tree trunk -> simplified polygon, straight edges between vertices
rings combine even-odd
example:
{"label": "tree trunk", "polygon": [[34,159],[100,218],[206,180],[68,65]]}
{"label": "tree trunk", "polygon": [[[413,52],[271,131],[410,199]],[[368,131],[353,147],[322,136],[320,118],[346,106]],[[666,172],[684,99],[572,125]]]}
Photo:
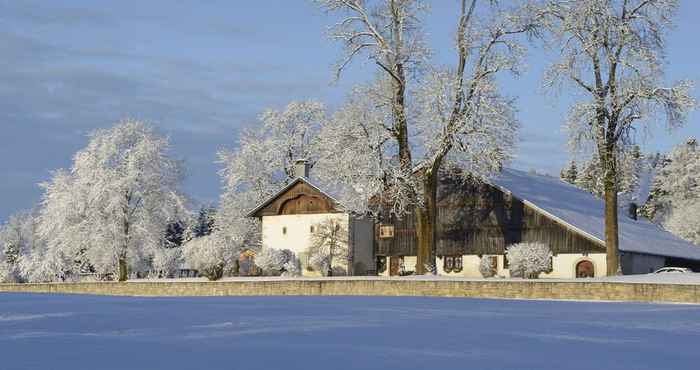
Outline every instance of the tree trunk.
{"label": "tree trunk", "polygon": [[416,207],[416,225],[417,251],[416,274],[423,275],[428,273],[437,274],[436,263],[436,236],[437,204],[436,204],[438,180],[437,171],[428,170],[424,175],[423,180],[423,207]]}
{"label": "tree trunk", "polygon": [[606,258],[607,270],[607,276],[620,275],[619,253],[618,200],[617,188],[615,180],[614,171],[607,170],[609,172],[605,179],[605,237],[607,254]]}
{"label": "tree trunk", "polygon": [[119,256],[118,265],[118,281],[126,281],[128,278],[128,274],[126,256],[125,254]]}
{"label": "tree trunk", "polygon": [[131,201],[131,197],[129,193],[127,193],[126,198],[126,205],[128,205],[124,207],[124,216],[122,222],[124,243],[122,249],[119,253],[118,270],[118,281],[126,281],[128,278],[127,263],[126,259],[130,241],[130,223],[128,217],[128,206]]}

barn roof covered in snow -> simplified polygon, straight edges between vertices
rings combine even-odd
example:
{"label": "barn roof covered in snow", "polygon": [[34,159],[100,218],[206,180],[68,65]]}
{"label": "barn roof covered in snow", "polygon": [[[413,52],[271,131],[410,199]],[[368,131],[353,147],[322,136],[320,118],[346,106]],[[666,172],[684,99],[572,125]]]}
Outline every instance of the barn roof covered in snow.
{"label": "barn roof covered in snow", "polygon": [[[506,169],[489,181],[493,185],[512,195],[556,220],[563,223],[582,234],[604,244],[605,232],[604,202],[590,194],[558,179],[553,177],[534,174],[512,169]],[[687,259],[700,260],[700,247],[681,239],[643,218],[636,220],[629,218],[624,211],[619,210],[619,247],[622,252],[629,252]]]}

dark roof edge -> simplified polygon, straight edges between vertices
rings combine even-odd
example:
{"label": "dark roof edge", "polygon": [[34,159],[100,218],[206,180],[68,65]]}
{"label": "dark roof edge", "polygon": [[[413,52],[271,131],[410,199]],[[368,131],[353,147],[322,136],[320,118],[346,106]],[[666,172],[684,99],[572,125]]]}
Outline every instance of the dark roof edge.
{"label": "dark roof edge", "polygon": [[299,182],[303,182],[305,183],[329,198],[336,204],[338,204],[338,202],[335,198],[324,191],[304,177],[298,177],[277,192],[259,205],[255,208],[246,214],[246,217],[261,217],[254,215],[260,210],[268,205],[287,191]]}

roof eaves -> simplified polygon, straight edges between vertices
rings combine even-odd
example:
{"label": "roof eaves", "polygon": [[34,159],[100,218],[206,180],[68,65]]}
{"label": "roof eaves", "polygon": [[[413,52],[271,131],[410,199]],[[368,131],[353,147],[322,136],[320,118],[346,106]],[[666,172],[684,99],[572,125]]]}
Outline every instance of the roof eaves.
{"label": "roof eaves", "polygon": [[339,203],[334,197],[327,193],[311,182],[308,178],[302,177],[297,177],[291,182],[259,205],[248,213],[245,217],[256,217],[255,214],[260,210],[269,204],[297,183],[299,182],[303,182],[305,183],[329,198],[338,205]]}

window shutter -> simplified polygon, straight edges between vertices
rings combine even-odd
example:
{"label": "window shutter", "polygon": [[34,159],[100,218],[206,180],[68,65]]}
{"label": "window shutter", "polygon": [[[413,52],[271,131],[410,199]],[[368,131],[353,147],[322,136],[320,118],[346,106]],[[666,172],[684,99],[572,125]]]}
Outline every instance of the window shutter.
{"label": "window shutter", "polygon": [[455,272],[461,272],[462,270],[463,265],[462,256],[456,256],[454,257],[453,270]]}

